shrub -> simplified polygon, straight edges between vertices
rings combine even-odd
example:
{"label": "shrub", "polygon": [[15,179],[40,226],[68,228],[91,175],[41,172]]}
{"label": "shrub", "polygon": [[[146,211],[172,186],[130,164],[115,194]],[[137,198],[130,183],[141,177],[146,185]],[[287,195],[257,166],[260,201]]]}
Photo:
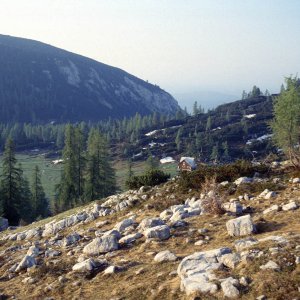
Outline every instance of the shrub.
{"label": "shrub", "polygon": [[141,187],[142,186],[154,186],[165,182],[170,178],[170,174],[167,174],[160,170],[156,169],[151,169],[144,174],[139,176],[134,176],[127,180],[126,182],[126,186],[131,189],[136,189]]}
{"label": "shrub", "polygon": [[203,208],[205,212],[215,215],[221,215],[225,213],[225,211],[222,206],[224,201],[223,197],[218,193],[218,185],[216,181],[216,176],[215,176],[211,178],[205,178],[205,182],[202,185],[202,193],[205,193],[207,196],[202,200],[201,205]]}
{"label": "shrub", "polygon": [[211,178],[216,177],[216,182],[219,183],[223,181],[227,181],[231,182],[238,178],[243,176],[247,176],[251,177],[257,172],[262,174],[266,174],[269,170],[266,165],[252,165],[251,162],[244,160],[239,160],[234,163],[216,166],[206,165],[202,165],[196,170],[192,172],[182,172],[179,182],[180,187],[184,190],[192,188],[197,189],[201,188],[202,184],[205,182],[205,178]]}

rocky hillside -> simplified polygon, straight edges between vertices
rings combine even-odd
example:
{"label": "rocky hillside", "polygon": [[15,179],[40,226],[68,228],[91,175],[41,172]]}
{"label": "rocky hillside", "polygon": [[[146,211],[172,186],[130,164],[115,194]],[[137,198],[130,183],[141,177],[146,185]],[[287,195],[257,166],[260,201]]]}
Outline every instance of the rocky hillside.
{"label": "rocky hillside", "polygon": [[[152,188],[143,187],[138,190],[132,190],[42,221],[34,223],[29,226],[3,232],[0,237],[0,289],[3,299],[69,299],[222,299],[227,298],[250,299],[298,299],[300,295],[300,179],[288,173],[276,164],[272,164],[276,168],[266,176],[260,176],[236,178],[233,182],[223,182],[218,185],[218,193],[214,187],[210,190],[191,189],[185,192],[180,188],[178,179],[174,179],[163,185]],[[222,198],[222,204],[217,210],[208,203],[219,203]]]}
{"label": "rocky hillside", "polygon": [[128,116],[132,116],[137,112],[144,114],[155,112],[167,114],[173,114],[180,109],[176,100],[169,94],[158,87],[142,80],[122,70],[64,50],[36,41],[8,36],[0,35],[0,119],[2,123],[23,122],[38,122],[43,123],[53,121],[63,122],[96,121],[110,117],[114,118]]}
{"label": "rocky hillside", "polygon": [[132,145],[134,152],[133,159],[145,159],[149,154],[149,148],[153,154],[160,158],[167,156],[174,156],[179,159],[179,155],[188,156],[195,156],[201,161],[207,162],[216,160],[211,155],[215,150],[217,161],[224,162],[241,158],[251,159],[264,157],[272,151],[276,153],[276,149],[271,142],[271,133],[269,123],[273,116],[273,96],[258,96],[221,105],[215,109],[207,112],[188,117],[182,120],[172,120],[160,127],[150,128],[139,136],[136,145]]}

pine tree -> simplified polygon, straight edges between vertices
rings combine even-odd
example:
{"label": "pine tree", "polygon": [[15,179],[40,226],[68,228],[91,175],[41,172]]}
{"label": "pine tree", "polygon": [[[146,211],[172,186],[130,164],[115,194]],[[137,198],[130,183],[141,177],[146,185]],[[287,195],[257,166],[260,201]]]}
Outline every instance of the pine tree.
{"label": "pine tree", "polygon": [[49,204],[46,197],[41,181],[41,175],[38,166],[35,166],[35,168],[33,174],[32,182],[31,187],[31,195],[32,193],[31,200],[31,204],[34,217],[35,218],[44,218],[48,216],[49,208]]}

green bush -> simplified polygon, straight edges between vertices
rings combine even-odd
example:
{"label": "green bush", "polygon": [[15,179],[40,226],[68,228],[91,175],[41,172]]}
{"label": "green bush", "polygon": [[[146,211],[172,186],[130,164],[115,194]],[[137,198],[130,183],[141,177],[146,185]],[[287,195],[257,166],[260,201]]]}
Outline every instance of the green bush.
{"label": "green bush", "polygon": [[167,174],[160,170],[156,169],[153,169],[148,171],[144,174],[139,176],[134,176],[127,180],[126,182],[126,186],[131,189],[137,189],[141,187],[142,186],[154,186],[165,182],[170,178],[170,174]]}
{"label": "green bush", "polygon": [[266,174],[269,170],[266,165],[253,166],[250,161],[243,160],[239,160],[234,163],[215,166],[209,165],[202,165],[196,170],[192,172],[183,172],[180,177],[179,182],[180,188],[184,190],[192,188],[193,189],[200,189],[206,178],[216,177],[216,182],[228,181],[231,182],[240,177],[251,177],[257,172],[261,174]]}

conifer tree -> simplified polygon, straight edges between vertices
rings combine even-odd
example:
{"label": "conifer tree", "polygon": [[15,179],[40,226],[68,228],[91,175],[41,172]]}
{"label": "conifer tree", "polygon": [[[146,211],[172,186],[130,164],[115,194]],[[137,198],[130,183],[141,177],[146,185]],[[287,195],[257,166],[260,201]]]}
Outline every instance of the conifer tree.
{"label": "conifer tree", "polygon": [[300,85],[297,77],[287,77],[286,80],[287,88],[283,88],[279,96],[275,98],[274,105],[274,118],[270,125],[273,131],[273,139],[276,145],[282,149],[289,158],[294,165],[296,167],[300,169],[300,148],[299,150],[300,137]]}
{"label": "conifer tree", "polygon": [[58,187],[58,197],[57,206],[59,211],[63,211],[71,208],[75,206],[77,201],[76,200],[78,195],[76,190],[77,180],[76,159],[74,151],[75,151],[74,134],[74,129],[72,125],[68,124],[65,130],[65,145],[63,151],[63,169],[60,183]]}
{"label": "conifer tree", "polygon": [[41,175],[38,166],[35,166],[35,168],[33,174],[32,182],[31,187],[31,195],[32,193],[31,200],[31,204],[34,217],[35,218],[43,218],[47,217],[49,210],[49,205],[42,185],[41,180]]}
{"label": "conifer tree", "polygon": [[17,160],[15,157],[15,152],[14,143],[12,139],[8,138],[5,145],[5,150],[3,155],[2,170],[0,185],[1,208],[1,212],[2,216],[8,219],[10,224],[14,225],[18,225],[21,218],[26,221],[30,221],[31,217],[30,212],[31,210],[29,201],[30,197],[30,192],[27,180],[23,177],[23,173],[21,167],[17,164]]}
{"label": "conifer tree", "polygon": [[87,155],[88,158],[86,174],[85,191],[84,193],[86,201],[90,201],[104,197],[114,193],[116,189],[115,173],[111,165],[107,147],[103,137],[100,135],[99,131],[94,128],[90,132],[88,140],[88,144]]}

